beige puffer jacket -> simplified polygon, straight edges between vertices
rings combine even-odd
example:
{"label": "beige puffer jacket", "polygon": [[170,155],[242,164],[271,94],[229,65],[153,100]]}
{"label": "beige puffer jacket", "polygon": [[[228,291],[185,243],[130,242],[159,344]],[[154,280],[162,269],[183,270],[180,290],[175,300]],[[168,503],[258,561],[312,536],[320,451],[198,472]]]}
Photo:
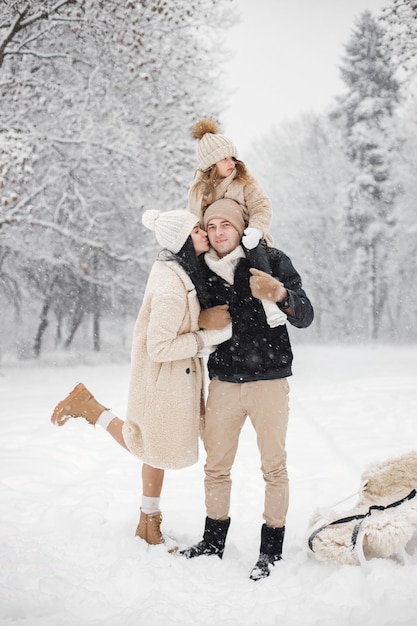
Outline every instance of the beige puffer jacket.
{"label": "beige puffer jacket", "polygon": [[[241,205],[245,221],[248,226],[261,230],[269,245],[272,245],[272,238],[269,232],[272,218],[272,208],[270,199],[254,177],[250,183],[243,183],[240,179],[236,179],[236,170],[230,176],[224,179],[220,180],[216,187],[216,195],[215,200],[223,198],[229,198],[234,200]],[[193,187],[196,181],[200,179],[202,174],[201,170],[197,170],[193,183],[189,191],[188,202],[188,209],[193,213],[201,220],[203,215],[201,210],[203,199],[202,190],[196,191]]]}

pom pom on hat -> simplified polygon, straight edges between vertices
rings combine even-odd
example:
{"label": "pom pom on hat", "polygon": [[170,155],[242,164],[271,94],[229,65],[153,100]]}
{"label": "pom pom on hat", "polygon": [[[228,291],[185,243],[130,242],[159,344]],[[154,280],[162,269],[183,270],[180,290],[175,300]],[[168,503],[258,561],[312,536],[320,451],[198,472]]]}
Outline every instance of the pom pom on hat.
{"label": "pom pom on hat", "polygon": [[242,208],[237,202],[229,198],[223,198],[214,202],[208,206],[203,216],[204,225],[204,229],[207,230],[207,225],[210,220],[214,218],[218,218],[226,220],[232,224],[232,225],[238,232],[241,238],[246,227],[246,226]]}
{"label": "pom pom on hat", "polygon": [[145,212],[142,217],[142,224],[148,229],[154,231],[155,229],[155,223],[161,212],[157,210],[153,210],[152,209],[145,211]]}
{"label": "pom pom on hat", "polygon": [[142,218],[142,223],[146,228],[155,232],[155,236],[159,244],[174,254],[178,253],[183,246],[198,222],[198,220],[194,214],[188,211],[182,210],[173,210],[165,212],[149,209],[144,212]]}
{"label": "pom pom on hat", "polygon": [[193,124],[192,130],[192,136],[197,139],[201,139],[206,133],[217,134],[218,132],[218,126],[217,122],[213,119],[209,118],[203,118]]}
{"label": "pom pom on hat", "polygon": [[198,140],[197,149],[197,156],[200,169],[206,170],[219,161],[225,158],[230,157],[237,158],[238,154],[237,149],[231,141],[224,136],[218,133],[218,126],[216,121],[210,118],[203,118],[193,124],[192,131],[192,136]]}

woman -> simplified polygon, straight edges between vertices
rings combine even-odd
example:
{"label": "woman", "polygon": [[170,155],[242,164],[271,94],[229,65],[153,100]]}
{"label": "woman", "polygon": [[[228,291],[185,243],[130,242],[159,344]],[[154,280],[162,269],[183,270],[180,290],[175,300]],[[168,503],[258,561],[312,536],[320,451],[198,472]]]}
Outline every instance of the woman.
{"label": "woman", "polygon": [[[147,228],[155,231],[156,240],[163,248],[151,270],[145,291],[142,305],[135,325],[131,359],[131,375],[126,422],[120,419],[99,403],[82,383],[78,384],[68,396],[56,406],[50,421],[59,426],[64,425],[70,417],[82,417],[92,425],[99,424],[122,446],[142,460],[142,502],[140,518],[135,534],[150,544],[166,543],[160,529],[162,517],[159,505],[165,469],[179,469],[196,463],[198,459],[198,442],[203,401],[203,373],[201,356],[208,347],[231,338],[230,318],[224,306],[214,313],[217,329],[199,329],[200,306],[196,291],[197,285],[201,295],[205,292],[198,279],[199,274],[197,256],[209,250],[208,236],[200,227],[195,215],[187,211],[175,210],[163,213],[155,210],[147,210],[141,220]],[[214,327],[206,322],[205,326]]]}

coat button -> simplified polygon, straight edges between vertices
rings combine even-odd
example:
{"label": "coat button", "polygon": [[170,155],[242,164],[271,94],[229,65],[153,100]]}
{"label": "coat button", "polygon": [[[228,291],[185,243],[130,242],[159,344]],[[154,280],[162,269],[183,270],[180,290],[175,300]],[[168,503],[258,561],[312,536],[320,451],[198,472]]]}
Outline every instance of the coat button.
{"label": "coat button", "polygon": [[190,372],[190,368],[186,368],[186,373],[189,374]]}

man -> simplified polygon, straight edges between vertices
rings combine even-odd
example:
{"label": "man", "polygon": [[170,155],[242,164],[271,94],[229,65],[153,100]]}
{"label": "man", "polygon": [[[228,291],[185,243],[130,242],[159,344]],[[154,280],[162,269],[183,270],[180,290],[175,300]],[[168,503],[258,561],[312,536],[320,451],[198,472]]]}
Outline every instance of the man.
{"label": "man", "polygon": [[204,227],[207,232],[212,249],[205,254],[202,270],[211,301],[210,306],[226,304],[233,322],[233,337],[219,346],[209,357],[208,365],[210,381],[203,438],[207,456],[205,466],[205,497],[207,514],[203,540],[180,553],[188,558],[214,554],[222,558],[230,520],[229,516],[231,483],[231,471],[237,450],[239,435],[245,420],[249,416],[256,431],[265,485],[265,501],[259,559],[249,575],[255,581],[269,575],[271,566],[281,559],[288,503],[288,478],[286,464],[286,436],[288,416],[288,386],[287,377],[291,375],[292,352],[285,323],[272,328],[268,325],[261,300],[268,300],[277,304],[294,327],[303,328],[310,325],[314,315],[312,306],[302,287],[301,279],[288,257],[281,251],[271,247],[265,248],[271,268],[271,275],[251,267],[240,244],[245,225],[240,205],[230,199],[221,199],[209,206],[204,215]]}

